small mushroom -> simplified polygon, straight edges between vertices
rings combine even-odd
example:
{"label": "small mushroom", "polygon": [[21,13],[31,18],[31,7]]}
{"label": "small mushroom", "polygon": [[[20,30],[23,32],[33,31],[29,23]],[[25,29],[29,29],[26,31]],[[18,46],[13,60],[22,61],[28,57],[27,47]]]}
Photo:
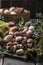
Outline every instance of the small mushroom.
{"label": "small mushroom", "polygon": [[12,42],[13,38],[13,35],[6,35],[3,40],[5,42]]}
{"label": "small mushroom", "polygon": [[27,41],[27,45],[29,48],[32,47],[33,41],[33,39],[29,38]]}
{"label": "small mushroom", "polygon": [[29,29],[26,33],[26,36],[27,38],[32,36],[33,34],[34,33],[30,30]]}
{"label": "small mushroom", "polygon": [[7,9],[5,9],[4,12],[4,14],[7,14],[5,15],[9,14],[9,10]]}
{"label": "small mushroom", "polygon": [[19,55],[23,55],[24,54],[24,50],[22,49],[18,49],[17,51],[16,49],[16,54]]}
{"label": "small mushroom", "polygon": [[23,13],[24,9],[25,8],[16,8],[15,11],[17,13]]}
{"label": "small mushroom", "polygon": [[15,21],[10,21],[9,24],[10,27],[15,26]]}
{"label": "small mushroom", "polygon": [[9,35],[13,35],[15,33],[13,32],[9,32]]}
{"label": "small mushroom", "polygon": [[18,36],[14,39],[19,42],[22,41],[23,37],[22,39],[22,36]]}
{"label": "small mushroom", "polygon": [[10,10],[10,12],[15,10],[15,7],[10,7],[9,12]]}
{"label": "small mushroom", "polygon": [[14,34],[14,37],[17,36],[21,35],[20,34],[17,30]]}
{"label": "small mushroom", "polygon": [[12,27],[9,29],[9,32],[14,32],[18,30],[18,27],[16,26]]}

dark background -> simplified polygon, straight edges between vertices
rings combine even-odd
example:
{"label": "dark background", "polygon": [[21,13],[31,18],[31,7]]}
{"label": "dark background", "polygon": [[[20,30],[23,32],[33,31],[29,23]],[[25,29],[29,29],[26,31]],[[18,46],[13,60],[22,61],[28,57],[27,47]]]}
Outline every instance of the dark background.
{"label": "dark background", "polygon": [[35,16],[36,12],[40,12],[43,13],[43,0],[1,0],[1,5],[2,3],[1,7],[3,8],[7,8],[12,6],[19,7],[23,7],[31,11],[31,18],[35,18]]}

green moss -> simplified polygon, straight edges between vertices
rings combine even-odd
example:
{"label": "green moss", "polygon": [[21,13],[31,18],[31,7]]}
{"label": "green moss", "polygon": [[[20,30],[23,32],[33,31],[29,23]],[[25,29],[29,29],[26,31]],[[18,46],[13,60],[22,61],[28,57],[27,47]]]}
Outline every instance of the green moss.
{"label": "green moss", "polygon": [[9,27],[8,23],[0,20],[0,34],[1,32],[4,38],[6,32],[9,28]]}

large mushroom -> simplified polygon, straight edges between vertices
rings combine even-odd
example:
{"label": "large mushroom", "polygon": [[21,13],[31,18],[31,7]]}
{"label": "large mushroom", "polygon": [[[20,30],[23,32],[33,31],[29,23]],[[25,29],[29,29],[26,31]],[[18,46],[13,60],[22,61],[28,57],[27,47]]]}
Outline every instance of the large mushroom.
{"label": "large mushroom", "polygon": [[13,35],[6,35],[3,40],[5,42],[12,42],[13,40]]}

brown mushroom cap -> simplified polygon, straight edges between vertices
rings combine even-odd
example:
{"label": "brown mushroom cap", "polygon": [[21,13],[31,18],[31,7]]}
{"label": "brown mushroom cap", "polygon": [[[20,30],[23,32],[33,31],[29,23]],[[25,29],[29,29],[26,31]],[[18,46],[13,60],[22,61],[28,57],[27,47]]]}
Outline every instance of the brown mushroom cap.
{"label": "brown mushroom cap", "polygon": [[11,27],[9,30],[9,32],[13,32],[19,29],[18,28],[17,26],[13,26],[15,27]]}
{"label": "brown mushroom cap", "polygon": [[27,41],[27,43],[33,43],[33,39],[29,38]]}
{"label": "brown mushroom cap", "polygon": [[28,30],[26,33],[26,37],[31,37],[33,33],[31,30]]}
{"label": "brown mushroom cap", "polygon": [[24,8],[16,8],[15,11],[17,13],[23,13],[24,12]]}

